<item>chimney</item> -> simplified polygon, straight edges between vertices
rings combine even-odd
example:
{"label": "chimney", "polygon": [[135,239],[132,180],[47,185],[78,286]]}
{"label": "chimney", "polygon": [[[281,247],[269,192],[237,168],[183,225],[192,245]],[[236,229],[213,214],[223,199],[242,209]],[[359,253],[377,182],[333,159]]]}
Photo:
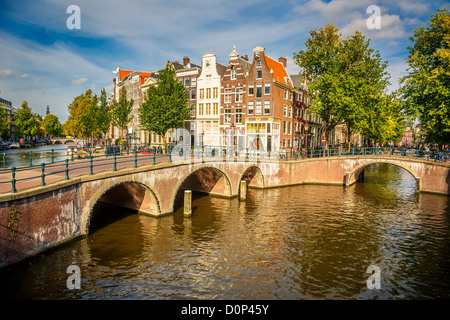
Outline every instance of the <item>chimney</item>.
{"label": "chimney", "polygon": [[186,56],[184,57],[183,58],[183,64],[185,67],[189,65],[190,61],[190,58]]}
{"label": "chimney", "polygon": [[278,60],[279,62],[283,64],[284,68],[286,68],[287,62],[286,58],[282,57],[281,56]]}

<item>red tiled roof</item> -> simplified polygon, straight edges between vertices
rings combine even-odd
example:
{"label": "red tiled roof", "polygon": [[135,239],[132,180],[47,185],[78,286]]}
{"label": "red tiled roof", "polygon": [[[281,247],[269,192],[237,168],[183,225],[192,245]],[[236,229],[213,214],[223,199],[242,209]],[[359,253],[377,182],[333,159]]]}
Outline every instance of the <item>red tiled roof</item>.
{"label": "red tiled roof", "polygon": [[143,84],[144,84],[145,80],[150,77],[152,73],[150,72],[140,72],[140,83]]}
{"label": "red tiled roof", "polygon": [[[120,69],[119,72],[120,80],[118,81],[121,81],[128,75],[136,71],[128,70],[124,70]],[[140,78],[140,83],[143,84],[147,78],[151,76],[152,73],[150,72],[139,72]]]}
{"label": "red tiled roof", "polygon": [[119,81],[121,81],[128,75],[133,72],[135,71],[125,70],[120,69],[119,72]]}
{"label": "red tiled roof", "polygon": [[290,86],[290,87],[294,87],[293,86],[290,80],[289,83],[286,82],[285,77],[289,78],[289,76],[282,63],[279,62],[267,56],[265,56],[266,60],[266,63],[269,68],[269,69],[273,70],[273,79],[277,81]]}

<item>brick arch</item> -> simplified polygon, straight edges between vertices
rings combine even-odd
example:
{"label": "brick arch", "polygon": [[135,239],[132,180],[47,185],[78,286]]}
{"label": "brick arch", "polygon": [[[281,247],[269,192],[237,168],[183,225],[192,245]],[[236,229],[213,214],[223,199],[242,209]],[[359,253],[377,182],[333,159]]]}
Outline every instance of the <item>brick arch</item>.
{"label": "brick arch", "polygon": [[202,164],[193,167],[189,172],[183,175],[178,181],[173,188],[170,199],[170,210],[172,213],[174,209],[175,199],[177,194],[184,182],[191,176],[197,172],[204,169],[208,169],[220,174],[225,181],[228,187],[228,193],[222,195],[228,197],[232,197],[233,193],[233,187],[231,181],[232,181],[229,175],[225,171],[218,168],[210,164]]}
{"label": "brick arch", "polygon": [[[235,190],[239,190],[240,182],[242,180],[246,180],[247,182],[247,185],[254,187],[260,188],[264,188],[265,186],[265,181],[263,172],[260,167],[254,164],[245,167],[241,172],[239,177],[240,177],[239,181],[237,182],[238,184]],[[256,169],[257,173],[255,176],[246,176],[247,172],[251,169]],[[256,177],[258,180],[252,185],[249,183]],[[249,177],[251,181],[247,181],[248,179]]]}
{"label": "brick arch", "polygon": [[[397,166],[405,170],[411,174],[414,178],[416,181],[420,181],[420,176],[413,170],[409,167],[402,164],[397,161],[393,160],[386,160],[382,159],[384,160],[375,160],[364,163],[357,166],[352,169],[349,173],[347,178],[350,183],[354,182],[364,169],[369,166],[375,164],[382,164],[384,163]],[[418,191],[420,190],[420,186],[418,183],[417,187]]]}
{"label": "brick arch", "polygon": [[134,186],[134,190],[132,189],[129,191],[135,191],[138,189],[143,192],[142,199],[138,199],[134,203],[133,207],[133,201],[129,203],[120,203],[120,198],[116,199],[117,203],[110,202],[111,204],[118,205],[127,208],[136,209],[141,213],[153,216],[157,216],[161,214],[161,206],[160,197],[157,191],[153,188],[142,182],[131,179],[128,177],[124,176],[114,179],[109,179],[103,182],[101,186],[90,198],[87,205],[87,210],[84,214],[83,224],[84,230],[88,230],[89,223],[95,204],[104,196],[109,192],[121,186],[126,186],[127,185]]}

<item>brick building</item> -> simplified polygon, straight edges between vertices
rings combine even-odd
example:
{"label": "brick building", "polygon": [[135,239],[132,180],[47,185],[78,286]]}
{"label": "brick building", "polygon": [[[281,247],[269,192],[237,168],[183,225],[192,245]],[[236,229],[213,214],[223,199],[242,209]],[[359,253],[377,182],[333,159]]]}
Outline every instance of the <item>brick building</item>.
{"label": "brick building", "polygon": [[222,99],[221,97],[220,120],[221,146],[226,147],[233,146],[240,150],[246,148],[245,133],[245,117],[247,113],[247,100],[246,89],[247,91],[246,79],[252,64],[248,62],[248,56],[239,57],[235,47],[229,56],[230,58],[228,66],[222,78],[221,89]]}
{"label": "brick building", "polygon": [[265,49],[259,46],[253,49],[254,54],[252,64],[248,72],[247,81],[246,99],[247,103],[247,111],[245,115],[246,133],[246,148],[253,151],[288,151],[292,144],[293,104],[293,85],[289,75],[286,70],[286,58],[281,58],[277,61],[265,55]]}

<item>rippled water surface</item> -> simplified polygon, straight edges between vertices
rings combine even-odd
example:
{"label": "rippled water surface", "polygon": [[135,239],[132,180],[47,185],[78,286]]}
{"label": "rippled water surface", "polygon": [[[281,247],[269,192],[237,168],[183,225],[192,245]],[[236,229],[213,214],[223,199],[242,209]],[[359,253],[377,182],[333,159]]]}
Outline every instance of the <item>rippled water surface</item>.
{"label": "rippled water surface", "polygon": [[[205,196],[193,200],[193,216],[189,219],[184,218],[180,207],[173,215],[157,219],[104,207],[106,213],[121,218],[86,237],[18,266],[0,271],[1,292],[9,298],[32,299],[433,299],[450,298],[450,197],[415,193],[415,181],[405,170],[391,165],[373,165],[365,170],[365,181],[346,189],[341,187],[310,185],[261,190],[250,189],[246,201]],[[66,285],[68,265],[79,265],[81,272],[81,290],[68,290]],[[366,281],[371,275],[365,272],[370,265],[377,265],[381,271],[380,289],[368,289]]]}

